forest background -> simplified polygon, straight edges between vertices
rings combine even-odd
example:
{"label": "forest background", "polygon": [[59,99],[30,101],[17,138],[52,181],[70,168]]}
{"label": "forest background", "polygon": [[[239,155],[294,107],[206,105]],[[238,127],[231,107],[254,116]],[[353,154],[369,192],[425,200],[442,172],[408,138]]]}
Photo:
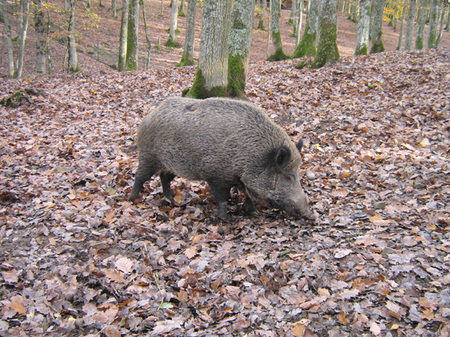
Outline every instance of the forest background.
{"label": "forest background", "polygon": [[[6,46],[2,43],[0,100],[20,91],[29,96],[16,107],[0,107],[0,336],[252,336],[448,336],[450,332],[450,120],[450,52],[446,30],[437,49],[397,51],[399,24],[394,28],[383,22],[383,39],[387,52],[355,57],[356,24],[340,13],[338,41],[341,58],[337,63],[318,69],[295,69],[298,60],[265,62],[267,32],[256,30],[256,19],[246,92],[248,99],[259,106],[295,140],[301,137],[305,144],[302,154],[301,180],[317,219],[315,223],[290,218],[276,210],[258,206],[259,213],[251,217],[243,211],[243,195],[234,190],[229,207],[230,222],[219,231],[220,222],[213,217],[216,209],[206,184],[176,178],[172,186],[178,206],[165,203],[158,177],[146,184],[139,204],[127,201],[137,166],[137,152],[132,149],[137,126],[150,109],[169,96],[178,96],[194,81],[195,67],[173,67],[181,59],[182,49],[164,47],[170,24],[169,1],[163,1],[163,17],[160,1],[146,1],[150,36],[153,48],[150,70],[144,70],[145,48],[138,71],[118,72],[111,67],[117,63],[119,18],[113,18],[110,2],[92,2],[89,11],[77,0],[77,27],[80,73],[64,74],[63,58],[67,45],[66,33],[50,41],[55,75],[35,76],[36,35],[29,26],[22,79],[7,79]],[[281,29],[284,50],[289,55],[294,49],[288,10],[282,10]],[[51,19],[64,27],[67,13],[57,12]],[[197,13],[196,58],[198,54],[201,5]],[[184,18],[180,16],[178,42],[183,43]],[[141,45],[145,45],[145,35],[140,33]]]}

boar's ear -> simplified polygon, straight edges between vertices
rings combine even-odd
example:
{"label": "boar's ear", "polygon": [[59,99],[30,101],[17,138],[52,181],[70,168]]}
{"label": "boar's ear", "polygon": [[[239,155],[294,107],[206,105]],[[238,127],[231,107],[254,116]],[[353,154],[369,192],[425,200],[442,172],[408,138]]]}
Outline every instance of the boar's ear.
{"label": "boar's ear", "polygon": [[301,152],[303,145],[303,140],[301,139],[299,139],[296,145],[297,148],[299,152]]}
{"label": "boar's ear", "polygon": [[289,162],[291,156],[291,152],[290,151],[287,147],[283,146],[280,146],[277,151],[275,159],[276,165],[279,171],[280,170],[281,171]]}

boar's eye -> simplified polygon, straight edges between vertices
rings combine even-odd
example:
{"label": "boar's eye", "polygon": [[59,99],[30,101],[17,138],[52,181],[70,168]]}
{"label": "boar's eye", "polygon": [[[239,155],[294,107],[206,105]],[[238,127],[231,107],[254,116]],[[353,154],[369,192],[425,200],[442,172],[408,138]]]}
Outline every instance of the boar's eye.
{"label": "boar's eye", "polygon": [[284,146],[280,146],[277,151],[276,155],[275,160],[278,170],[280,170],[281,171],[289,162],[291,154],[289,149],[288,148]]}

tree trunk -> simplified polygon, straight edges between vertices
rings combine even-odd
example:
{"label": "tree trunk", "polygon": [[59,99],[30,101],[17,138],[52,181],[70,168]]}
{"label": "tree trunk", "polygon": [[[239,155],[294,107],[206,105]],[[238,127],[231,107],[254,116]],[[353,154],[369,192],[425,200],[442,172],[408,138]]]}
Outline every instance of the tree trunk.
{"label": "tree trunk", "polygon": [[116,18],[117,16],[117,9],[116,0],[112,0],[112,5],[113,17]]}
{"label": "tree trunk", "polygon": [[408,0],[404,0],[404,4],[403,7],[401,24],[399,38],[397,48],[396,50],[401,50],[401,47],[403,39],[404,24],[406,15],[407,9]]}
{"label": "tree trunk", "polygon": [[4,28],[6,36],[8,53],[8,75],[11,79],[14,75],[15,68],[14,65],[14,54],[11,30],[11,27],[9,21],[8,14],[6,10],[6,7],[5,0],[0,0],[0,10],[2,15],[4,26]]}
{"label": "tree trunk", "polygon": [[68,43],[69,65],[69,72],[77,72],[81,70],[78,66],[78,63],[76,45],[76,41],[74,32],[75,30],[75,0],[70,0],[69,3],[70,12],[69,16],[68,31],[69,34],[68,39]]}
{"label": "tree trunk", "polygon": [[127,70],[126,69],[127,43],[128,31],[128,0],[122,0],[122,16],[121,23],[120,38],[119,45],[118,66],[118,70],[121,71]]}
{"label": "tree trunk", "polygon": [[413,36],[414,22],[416,14],[416,0],[410,0],[410,4],[409,8],[407,26],[405,40],[405,50],[411,50],[412,48],[412,40]]}
{"label": "tree trunk", "polygon": [[186,34],[183,55],[181,61],[176,66],[188,66],[194,64],[194,54],[195,32],[195,21],[197,4],[197,0],[189,0],[188,6],[188,10],[186,28]]}
{"label": "tree trunk", "polygon": [[127,41],[126,70],[134,70],[138,69],[138,42],[139,20],[139,0],[129,0],[129,12]]}
{"label": "tree trunk", "polygon": [[176,42],[176,36],[175,38],[177,26],[178,12],[178,0],[172,0],[171,17],[171,21],[169,33],[169,38],[167,42],[166,41],[165,46],[172,47],[177,47],[181,46]]}
{"label": "tree trunk", "polygon": [[304,4],[303,0],[299,0],[298,9],[298,15],[297,28],[296,47],[298,46],[301,40],[302,34],[301,35],[302,30],[303,14],[304,8]]}
{"label": "tree trunk", "polygon": [[37,34],[36,49],[36,76],[44,75],[46,72],[46,54],[47,48],[46,44],[44,20],[44,10],[42,6],[42,0],[32,0],[36,6],[35,17],[34,15],[35,21],[35,29]]}
{"label": "tree trunk", "polygon": [[195,98],[203,98],[217,96],[225,97],[228,83],[228,67],[229,37],[231,18],[232,0],[204,0],[199,62],[193,85],[185,96]]}
{"label": "tree trunk", "polygon": [[357,32],[357,38],[355,51],[355,55],[368,55],[369,44],[370,22],[370,16],[371,0],[360,0],[360,9],[358,25]]}
{"label": "tree trunk", "polygon": [[20,7],[21,25],[19,26],[18,45],[18,49],[17,64],[14,73],[13,78],[19,78],[22,76],[23,66],[23,61],[25,45],[27,35],[28,23],[29,0],[21,0],[20,4],[21,8]]}
{"label": "tree trunk", "polygon": [[293,53],[292,58],[298,58],[310,55],[315,55],[316,51],[316,39],[317,35],[319,2],[318,0],[309,0],[309,11],[307,15],[306,24],[303,36],[300,42]]}
{"label": "tree trunk", "polygon": [[186,16],[185,11],[185,0],[181,0],[181,3],[180,8],[178,14],[178,15],[182,17]]}
{"label": "tree trunk", "polygon": [[428,0],[420,0],[418,18],[418,26],[416,36],[415,48],[419,50],[423,49],[424,35],[424,31],[426,20],[426,15],[428,4]]}
{"label": "tree trunk", "polygon": [[381,38],[382,34],[382,25],[384,6],[384,0],[375,0],[375,3],[372,24],[372,32],[371,36],[372,40],[372,47],[370,53],[374,53],[383,52],[385,49]]}
{"label": "tree trunk", "polygon": [[337,45],[337,0],[321,0],[320,8],[318,46],[316,55],[312,65],[313,68],[319,68],[331,63],[336,62],[339,58],[339,53]]}
{"label": "tree trunk", "polygon": [[248,70],[252,32],[253,28],[253,20],[255,1],[253,0],[234,0],[232,16],[232,24],[230,32],[229,45],[228,70],[228,95],[232,97],[240,97],[245,98],[245,88]]}
{"label": "tree trunk", "polygon": [[437,25],[438,21],[439,5],[439,0],[432,0],[430,14],[429,25],[428,44],[428,48],[437,48],[437,42],[436,44],[437,38]]}
{"label": "tree trunk", "polygon": [[145,2],[143,0],[142,5],[143,18],[144,24],[145,34],[147,46],[147,59],[145,65],[145,70],[148,70],[149,68],[151,56],[151,42],[148,33],[148,27],[147,23],[145,6]]}
{"label": "tree trunk", "polygon": [[436,42],[436,49],[439,45],[439,43],[443,34],[443,31],[446,14],[446,12],[448,16],[448,8],[447,11],[446,10],[445,12],[443,7],[441,11],[440,26]]}
{"label": "tree trunk", "polygon": [[271,9],[270,7],[271,15],[271,28],[272,40],[274,49],[274,53],[268,57],[268,61],[276,61],[283,60],[289,58],[283,51],[282,44],[281,35],[279,26],[280,12],[280,0],[271,0]]}

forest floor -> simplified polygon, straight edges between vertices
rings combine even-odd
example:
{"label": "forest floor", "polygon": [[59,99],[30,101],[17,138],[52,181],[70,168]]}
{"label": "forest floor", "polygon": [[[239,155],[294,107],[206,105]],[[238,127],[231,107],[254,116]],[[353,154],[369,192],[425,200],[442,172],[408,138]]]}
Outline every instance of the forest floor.
{"label": "forest floor", "polygon": [[137,166],[137,153],[132,149],[137,125],[149,110],[167,97],[178,96],[194,79],[195,67],[178,68],[160,64],[147,71],[118,73],[109,67],[91,72],[0,81],[0,99],[31,87],[29,100],[14,108],[0,106],[0,336],[8,336],[324,336],[448,336],[450,332],[450,72],[450,48],[436,50],[388,52],[363,57],[343,56],[337,64],[316,70],[294,68],[297,59],[273,63],[257,60],[251,63],[246,93],[249,99],[262,108],[295,139],[304,138],[301,181],[318,221],[313,222],[291,219],[280,211],[259,206],[259,215],[249,216],[243,212],[243,196],[234,190],[229,207],[230,223],[223,224],[214,217],[216,209],[206,184],[176,178],[171,186],[181,207],[165,202],[158,177],[145,184],[140,203],[132,204],[127,200]]}

